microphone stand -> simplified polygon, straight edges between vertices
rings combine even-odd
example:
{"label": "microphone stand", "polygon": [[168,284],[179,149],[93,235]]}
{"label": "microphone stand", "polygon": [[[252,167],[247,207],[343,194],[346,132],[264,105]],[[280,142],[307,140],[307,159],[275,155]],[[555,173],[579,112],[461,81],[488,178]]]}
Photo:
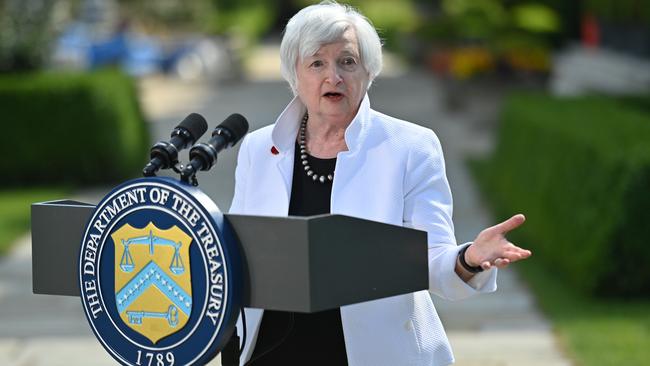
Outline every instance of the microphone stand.
{"label": "microphone stand", "polygon": [[186,170],[181,166],[181,171],[174,170],[177,171],[175,172],[180,174],[180,179],[183,183],[190,184],[195,187],[199,186],[198,185],[198,181],[196,177],[196,172],[194,171],[190,174],[186,173]]}
{"label": "microphone stand", "polygon": [[180,180],[185,183],[190,184],[194,186],[198,186],[198,181],[196,177],[197,172],[199,167],[195,164],[199,163],[196,159],[192,159],[189,163],[184,166],[180,165],[180,171],[175,171],[180,174]]}
{"label": "microphone stand", "polygon": [[[189,184],[195,187],[199,186],[198,185],[198,181],[196,177],[196,172],[193,170],[191,174],[188,174],[186,170],[184,165],[177,160],[171,168],[174,172],[180,175],[180,180],[184,183]],[[146,168],[150,165],[148,164],[143,170],[143,177],[153,177],[157,176],[155,172],[150,171]]]}

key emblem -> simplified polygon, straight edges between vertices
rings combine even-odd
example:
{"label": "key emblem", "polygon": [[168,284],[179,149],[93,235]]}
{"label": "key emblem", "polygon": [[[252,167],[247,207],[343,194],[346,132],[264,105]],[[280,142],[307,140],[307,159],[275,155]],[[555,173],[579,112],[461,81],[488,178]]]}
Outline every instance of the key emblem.
{"label": "key emblem", "polygon": [[127,311],[127,314],[129,323],[138,325],[142,324],[142,318],[162,318],[166,319],[171,327],[175,327],[178,323],[178,309],[174,305],[170,305],[167,313],[162,313],[156,312],[134,311]]}

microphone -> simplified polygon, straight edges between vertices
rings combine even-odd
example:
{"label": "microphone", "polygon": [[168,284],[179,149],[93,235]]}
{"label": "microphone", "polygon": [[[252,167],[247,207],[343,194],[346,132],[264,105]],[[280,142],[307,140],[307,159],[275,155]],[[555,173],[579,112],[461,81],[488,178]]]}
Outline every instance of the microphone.
{"label": "microphone", "polygon": [[143,168],[143,174],[145,177],[154,176],[159,169],[167,169],[175,166],[178,161],[178,151],[190,147],[206,132],[208,127],[205,119],[199,114],[195,113],[191,113],[172,131],[170,141],[159,141],[150,149],[150,162]]}
{"label": "microphone", "polygon": [[216,163],[218,153],[222,150],[234,146],[247,133],[249,126],[247,120],[242,115],[235,113],[226,118],[220,125],[215,128],[212,134],[212,138],[206,143],[201,143],[193,146],[190,152],[190,163],[186,165],[182,173],[182,177],[188,178],[194,175],[198,170],[207,171]]}

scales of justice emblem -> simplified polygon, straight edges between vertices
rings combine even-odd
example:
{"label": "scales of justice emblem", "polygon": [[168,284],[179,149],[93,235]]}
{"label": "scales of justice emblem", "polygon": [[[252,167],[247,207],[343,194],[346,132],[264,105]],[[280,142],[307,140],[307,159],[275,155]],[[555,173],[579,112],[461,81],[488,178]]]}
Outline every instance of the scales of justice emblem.
{"label": "scales of justice emblem", "polygon": [[135,228],[127,223],[111,234],[115,250],[115,301],[120,318],[129,328],[145,337],[155,344],[161,339],[182,329],[190,318],[192,306],[192,290],[190,270],[189,249],[192,238],[175,225],[163,231],[150,221],[144,228]]}

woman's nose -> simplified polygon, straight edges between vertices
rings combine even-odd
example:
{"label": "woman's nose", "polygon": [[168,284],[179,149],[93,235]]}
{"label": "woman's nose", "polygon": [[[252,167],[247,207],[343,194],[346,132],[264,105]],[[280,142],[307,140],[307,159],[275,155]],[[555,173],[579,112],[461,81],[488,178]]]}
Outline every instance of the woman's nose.
{"label": "woman's nose", "polygon": [[333,85],[336,85],[340,83],[343,79],[342,79],[340,71],[336,65],[333,65],[328,68],[327,73],[327,81]]}

